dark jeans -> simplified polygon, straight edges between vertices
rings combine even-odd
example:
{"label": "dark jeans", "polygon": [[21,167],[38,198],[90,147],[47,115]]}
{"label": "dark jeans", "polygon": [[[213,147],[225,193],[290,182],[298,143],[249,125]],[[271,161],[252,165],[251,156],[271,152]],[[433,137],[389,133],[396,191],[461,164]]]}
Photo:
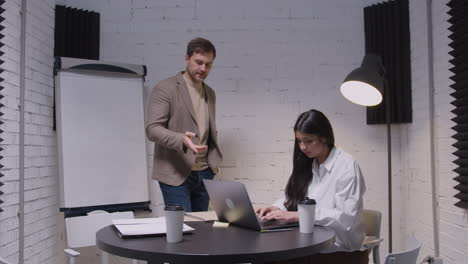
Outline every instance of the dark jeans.
{"label": "dark jeans", "polygon": [[192,171],[189,176],[183,184],[179,186],[172,186],[159,182],[160,188],[161,189],[165,205],[174,204],[182,205],[186,212],[208,211],[209,197],[202,180],[205,179],[213,179],[214,175],[213,171],[209,168],[202,171]]}

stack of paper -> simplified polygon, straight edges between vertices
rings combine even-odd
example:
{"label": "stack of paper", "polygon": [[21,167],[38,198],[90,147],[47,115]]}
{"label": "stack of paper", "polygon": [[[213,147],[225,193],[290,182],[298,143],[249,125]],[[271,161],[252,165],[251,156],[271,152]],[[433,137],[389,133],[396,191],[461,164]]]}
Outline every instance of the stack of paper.
{"label": "stack of paper", "polygon": [[[166,228],[165,217],[159,217],[157,218],[152,218],[130,219],[121,219],[113,220],[113,223],[121,237],[127,237],[159,235],[164,235],[166,232]],[[183,232],[189,232],[195,229],[185,224],[183,226]]]}

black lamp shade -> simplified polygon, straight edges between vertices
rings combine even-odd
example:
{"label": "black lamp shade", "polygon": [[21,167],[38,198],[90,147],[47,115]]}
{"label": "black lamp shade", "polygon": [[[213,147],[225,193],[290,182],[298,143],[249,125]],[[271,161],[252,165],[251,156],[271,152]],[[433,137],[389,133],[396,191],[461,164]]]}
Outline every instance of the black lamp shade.
{"label": "black lamp shade", "polygon": [[354,103],[366,106],[372,106],[381,104],[384,93],[384,71],[380,57],[374,54],[367,54],[364,58],[360,67],[354,70],[350,73],[347,76],[340,87],[340,90],[344,97]]}

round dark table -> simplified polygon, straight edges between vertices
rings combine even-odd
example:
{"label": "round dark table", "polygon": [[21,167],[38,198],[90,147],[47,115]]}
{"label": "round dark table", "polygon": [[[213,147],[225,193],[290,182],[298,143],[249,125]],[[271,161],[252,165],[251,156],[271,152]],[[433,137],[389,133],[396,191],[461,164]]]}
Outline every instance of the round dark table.
{"label": "round dark table", "polygon": [[301,234],[298,227],[290,231],[263,233],[231,225],[227,228],[212,228],[212,222],[190,222],[189,225],[196,229],[190,234],[184,234],[182,243],[166,243],[166,236],[161,236],[134,238],[120,238],[114,226],[108,226],[98,231],[96,235],[96,243],[100,249],[112,254],[133,259],[146,260],[150,264],[162,263],[166,262],[178,264],[193,264],[202,263],[206,264],[217,263],[262,263],[290,259],[314,254],[332,245],[334,241],[335,232],[329,228],[316,226],[313,234]]}

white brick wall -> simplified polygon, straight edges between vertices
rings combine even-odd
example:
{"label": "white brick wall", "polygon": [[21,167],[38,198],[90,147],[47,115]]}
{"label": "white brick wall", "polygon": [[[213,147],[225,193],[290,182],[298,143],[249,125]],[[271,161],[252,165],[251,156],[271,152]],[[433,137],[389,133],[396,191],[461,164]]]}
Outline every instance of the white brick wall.
{"label": "white brick wall", "polygon": [[[216,0],[145,0],[119,1],[64,0],[56,2],[101,12],[101,56],[103,60],[143,64],[148,66],[147,93],[159,81],[182,70],[186,42],[195,36],[203,36],[213,41],[218,51],[215,67],[207,81],[217,91],[217,116],[220,139],[225,157],[219,178],[245,182],[256,205],[269,204],[279,196],[290,173],[293,136],[291,128],[299,112],[314,108],[324,111],[332,121],[338,145],[356,157],[361,165],[368,187],[364,206],[381,210],[384,214],[382,226],[383,237],[387,237],[386,148],[385,126],[365,126],[365,109],[347,102],[338,92],[338,86],[346,74],[360,63],[364,50],[362,8],[379,0],[329,0],[315,1],[293,0],[244,0],[238,1]],[[57,209],[55,135],[51,129],[53,0],[43,1],[29,1],[27,68],[27,96],[26,199],[26,257],[29,263],[53,263],[54,249],[54,216]],[[393,127],[394,249],[403,249],[405,236],[412,234],[424,241],[420,257],[433,253],[433,241],[430,191],[429,126],[425,0],[411,0],[410,4],[413,105],[413,123]],[[440,206],[440,250],[445,263],[468,263],[467,235],[468,223],[466,212],[454,206],[453,155],[450,104],[449,56],[446,5],[448,0],[434,1],[434,27],[436,110],[436,137],[438,189]],[[7,185],[3,186],[7,208],[0,216],[1,225],[0,254],[15,260],[18,250],[18,222],[16,217],[18,196],[18,155],[19,39],[20,18],[18,13],[20,0],[8,1],[5,55],[4,93],[8,96],[2,100],[5,105],[4,146]],[[151,186],[154,209],[159,210],[162,201],[156,184]],[[383,257],[386,250],[387,239],[381,249]]]}
{"label": "white brick wall", "polygon": [[[42,0],[40,1],[27,1],[26,50],[26,94],[24,107],[25,111],[25,198],[24,263],[56,263],[57,234],[56,219],[58,211],[56,153],[55,133],[52,129],[53,123],[53,72],[54,10],[55,0]],[[5,3],[6,8],[4,25],[6,34],[4,41],[5,45],[2,49],[5,53],[2,58],[5,62],[2,66],[6,71],[1,75],[5,80],[2,84],[6,87],[2,92],[6,97],[1,101],[5,106],[3,119],[4,123],[1,129],[5,131],[1,136],[5,139],[2,143],[4,150],[2,155],[6,157],[2,160],[5,185],[1,188],[5,194],[2,199],[6,201],[4,211],[0,216],[0,256],[18,264],[19,244],[19,222],[17,214],[19,209],[19,120],[20,47],[20,35],[21,21],[20,10],[21,0],[10,0]]]}

